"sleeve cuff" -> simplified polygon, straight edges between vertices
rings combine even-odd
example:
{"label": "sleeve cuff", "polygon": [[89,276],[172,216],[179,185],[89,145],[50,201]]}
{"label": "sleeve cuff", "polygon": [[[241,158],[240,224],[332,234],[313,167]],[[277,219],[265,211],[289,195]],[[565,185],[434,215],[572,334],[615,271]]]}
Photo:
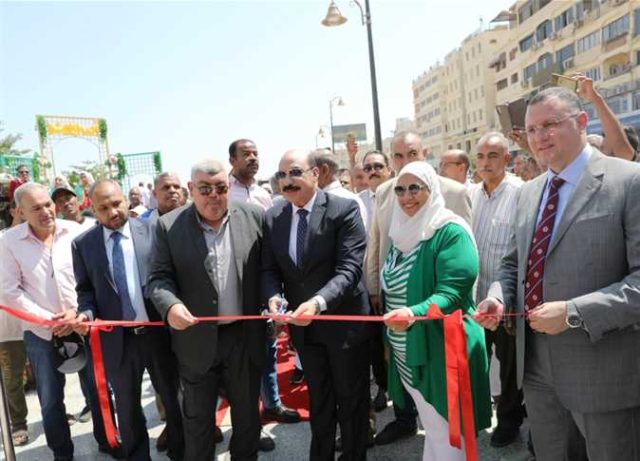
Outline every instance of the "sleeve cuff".
{"label": "sleeve cuff", "polygon": [[319,313],[325,312],[327,309],[327,304],[325,298],[320,295],[315,295],[311,300],[311,301],[315,301],[318,305]]}

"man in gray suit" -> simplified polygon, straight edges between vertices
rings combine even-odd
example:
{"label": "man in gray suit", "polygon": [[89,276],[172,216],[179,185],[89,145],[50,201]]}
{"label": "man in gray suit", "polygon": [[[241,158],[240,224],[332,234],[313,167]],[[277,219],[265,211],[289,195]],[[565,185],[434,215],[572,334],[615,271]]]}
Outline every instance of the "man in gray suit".
{"label": "man in gray suit", "polygon": [[221,163],[211,160],[198,163],[192,168],[189,189],[193,199],[193,205],[174,210],[161,216],[157,223],[153,255],[148,283],[151,298],[162,318],[167,320],[171,328],[173,349],[177,357],[183,389],[184,430],[185,434],[185,460],[212,460],[215,455],[214,429],[217,391],[219,385],[223,383],[231,409],[233,433],[230,442],[231,459],[246,460],[257,459],[260,430],[258,399],[262,369],[264,364],[265,321],[226,321],[199,323],[196,316],[250,315],[259,313],[260,295],[259,263],[262,235],[263,211],[253,204],[228,203],[229,178]]}
{"label": "man in gray suit", "polygon": [[585,439],[589,458],[593,460],[640,460],[640,302],[640,165],[607,157],[586,144],[587,117],[575,93],[561,88],[548,88],[530,100],[526,118],[526,131],[533,154],[549,166],[548,172],[520,188],[510,248],[502,261],[498,279],[490,288],[487,298],[479,304],[477,321],[486,328],[495,329],[505,310],[527,314],[516,318],[518,381],[522,382],[537,458],[543,460],[573,459],[570,453],[572,428],[576,425]]}

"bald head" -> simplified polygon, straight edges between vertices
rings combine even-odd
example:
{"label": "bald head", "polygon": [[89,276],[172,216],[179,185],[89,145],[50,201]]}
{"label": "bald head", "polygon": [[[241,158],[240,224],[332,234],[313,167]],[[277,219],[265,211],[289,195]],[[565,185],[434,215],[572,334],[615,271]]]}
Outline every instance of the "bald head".
{"label": "bald head", "polygon": [[422,145],[420,136],[414,132],[408,131],[404,131],[396,134],[393,139],[391,144],[392,154],[392,159],[393,167],[396,172],[400,171],[406,164],[415,161],[424,161],[426,157],[426,150]]}
{"label": "bald head", "polygon": [[120,186],[116,181],[109,179],[105,179],[97,181],[93,184],[90,190],[90,195],[96,219],[104,226],[109,229],[116,230],[122,227],[126,222],[128,218],[128,204],[122,193]]}
{"label": "bald head", "polygon": [[439,170],[440,175],[464,184],[466,182],[470,164],[468,155],[464,151],[457,149],[451,149],[442,154],[440,159]]}
{"label": "bald head", "polygon": [[284,162],[290,162],[295,161],[297,164],[306,166],[304,168],[309,168],[312,163],[312,152],[308,151],[308,150],[296,148],[297,149],[291,149],[285,152],[280,161],[280,165]]}

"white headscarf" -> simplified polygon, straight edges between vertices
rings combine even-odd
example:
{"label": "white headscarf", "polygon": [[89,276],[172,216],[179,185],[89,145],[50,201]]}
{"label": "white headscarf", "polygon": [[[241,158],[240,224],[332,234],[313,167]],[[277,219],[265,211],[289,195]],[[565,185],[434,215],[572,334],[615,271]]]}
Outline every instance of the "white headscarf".
{"label": "white headscarf", "polygon": [[408,216],[401,208],[398,200],[394,201],[389,234],[394,246],[404,254],[408,253],[416,247],[420,242],[429,240],[437,230],[452,222],[457,224],[464,228],[469,235],[475,246],[475,242],[472,231],[466,221],[445,207],[445,202],[440,189],[440,185],[437,174],[431,165],[423,161],[413,161],[404,166],[398,175],[398,179],[407,174],[412,174],[426,185],[431,193],[429,199],[413,217]]}

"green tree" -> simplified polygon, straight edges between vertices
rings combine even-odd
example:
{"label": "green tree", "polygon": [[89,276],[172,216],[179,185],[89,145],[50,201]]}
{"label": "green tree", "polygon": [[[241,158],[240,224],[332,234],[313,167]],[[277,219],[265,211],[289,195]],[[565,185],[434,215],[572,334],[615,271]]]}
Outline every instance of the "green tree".
{"label": "green tree", "polygon": [[3,128],[4,123],[0,121],[0,153],[7,155],[19,156],[27,154],[31,152],[31,149],[17,149],[14,145],[23,138],[21,134],[4,134],[5,129]]}

